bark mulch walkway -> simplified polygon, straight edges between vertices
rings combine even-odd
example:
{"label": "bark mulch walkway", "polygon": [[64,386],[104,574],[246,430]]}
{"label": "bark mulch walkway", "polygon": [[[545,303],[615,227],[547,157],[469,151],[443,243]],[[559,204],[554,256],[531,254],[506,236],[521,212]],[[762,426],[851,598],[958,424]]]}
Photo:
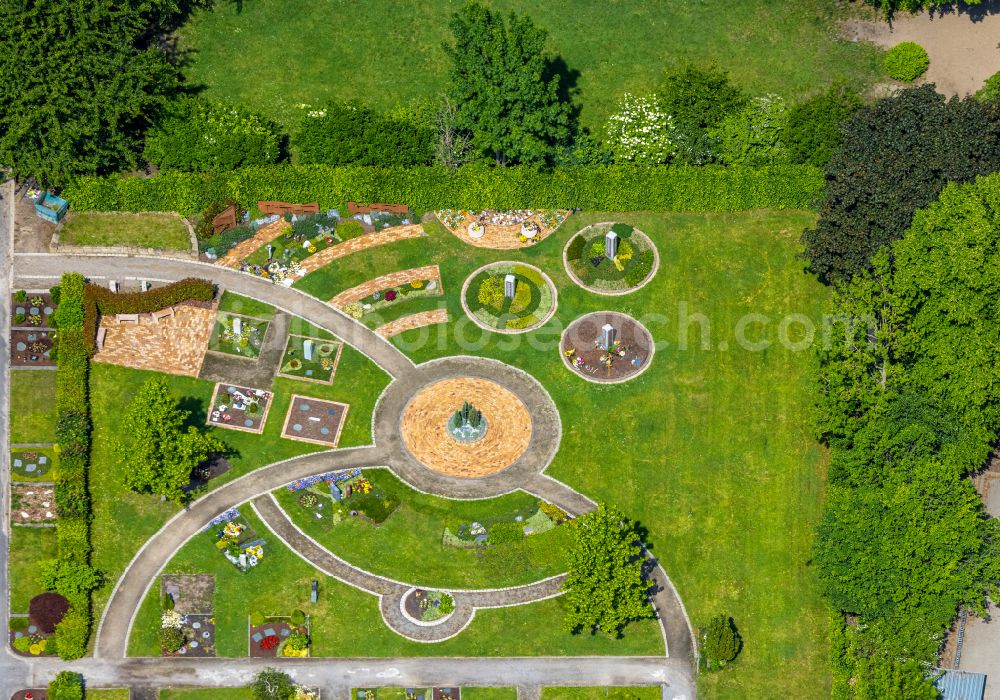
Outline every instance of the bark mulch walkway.
{"label": "bark mulch walkway", "polygon": [[276,239],[291,228],[291,224],[283,219],[278,220],[261,227],[254,236],[236,245],[216,261],[218,265],[231,269],[237,269],[243,259],[250,255],[262,246]]}
{"label": "bark mulch walkway", "polygon": [[[499,384],[487,380],[467,377],[442,380],[425,388],[416,394],[404,411],[401,421],[401,432],[405,445],[419,462],[433,471],[452,476],[474,478],[494,474],[512,465],[527,450],[532,434],[532,421],[527,408],[517,396]],[[486,434],[476,442],[468,444],[459,443],[447,432],[447,421],[467,401],[473,402],[487,422]]]}
{"label": "bark mulch walkway", "polygon": [[319,269],[331,262],[345,256],[371,248],[399,241],[426,236],[420,223],[407,225],[393,227],[364,235],[329,247],[301,261],[301,269],[307,274]]}
{"label": "bark mulch walkway", "polygon": [[[500,225],[488,223],[483,224],[484,228],[483,235],[477,239],[468,234],[469,225],[474,221],[470,216],[475,212],[466,212],[460,222],[454,227],[450,226],[439,216],[442,225],[454,235],[464,242],[475,247],[502,250],[510,250],[530,247],[539,243],[553,233],[557,229],[545,226],[537,213],[526,219],[525,223],[529,222],[537,225],[539,230],[538,234],[524,242],[520,241],[522,224]],[[564,217],[562,224],[571,213],[568,209],[556,212]]]}
{"label": "bark mulch walkway", "polygon": [[434,280],[438,282],[438,293],[444,293],[441,285],[440,270],[436,264],[422,267],[394,272],[369,280],[357,286],[342,291],[330,300],[330,304],[337,308],[342,309],[348,304],[361,300],[379,291],[408,284],[418,280]]}
{"label": "bark mulch walkway", "polygon": [[185,376],[197,377],[201,369],[216,316],[215,310],[202,308],[187,304],[181,304],[174,307],[174,316],[161,319],[157,323],[148,315],[140,315],[138,323],[119,323],[114,316],[104,316],[101,320],[101,327],[107,330],[102,349],[93,357],[94,361]]}
{"label": "bark mulch walkway", "polygon": [[447,309],[436,309],[404,316],[378,327],[374,332],[385,338],[390,338],[406,331],[426,326],[438,324],[446,324],[450,321]]}

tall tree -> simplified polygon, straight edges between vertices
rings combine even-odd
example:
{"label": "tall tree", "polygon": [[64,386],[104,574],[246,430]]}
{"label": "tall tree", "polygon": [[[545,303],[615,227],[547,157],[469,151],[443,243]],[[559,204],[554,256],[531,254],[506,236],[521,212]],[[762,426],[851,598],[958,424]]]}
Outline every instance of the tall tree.
{"label": "tall tree", "polygon": [[292,680],[288,674],[271,667],[267,667],[256,674],[249,685],[255,700],[289,700],[295,694],[295,687]]}
{"label": "tall tree", "polygon": [[601,504],[596,510],[573,521],[575,540],[569,552],[569,573],[564,585],[566,605],[565,627],[572,632],[584,630],[618,636],[629,622],[653,616],[648,596],[651,583],[643,575],[644,556],[635,523],[627,519],[618,509]]}
{"label": "tall tree", "polygon": [[122,432],[127,437],[119,446],[119,457],[125,468],[125,485],[136,491],[161,495],[180,503],[185,499],[184,487],[189,485],[193,469],[211,455],[222,452],[226,447],[221,441],[200,432],[195,427],[184,427],[190,412],[180,409],[163,378],[155,377],[146,382],[136,394],[124,418]]}
{"label": "tall tree", "polygon": [[161,50],[152,45],[152,24],[177,9],[170,0],[132,0],[123,3],[112,0],[3,0],[0,4],[0,124],[0,165],[10,167],[17,176],[33,176],[47,184],[62,184],[75,174],[109,173],[135,164],[143,131],[151,118],[177,88],[178,74]]}
{"label": "tall tree", "polygon": [[456,125],[470,134],[473,147],[478,152],[492,157],[498,165],[517,163],[541,163],[552,160],[566,143],[570,135],[571,106],[560,98],[560,79],[545,51],[547,33],[534,25],[528,17],[511,13],[506,20],[483,5],[473,0],[452,16],[449,25],[454,37],[454,44],[445,44],[444,49],[451,61],[449,96],[457,108]]}

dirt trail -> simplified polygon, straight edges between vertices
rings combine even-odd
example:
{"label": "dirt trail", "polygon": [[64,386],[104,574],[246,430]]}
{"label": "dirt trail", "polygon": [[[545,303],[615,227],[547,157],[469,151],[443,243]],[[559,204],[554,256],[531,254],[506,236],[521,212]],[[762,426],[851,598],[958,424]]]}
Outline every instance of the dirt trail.
{"label": "dirt trail", "polygon": [[899,14],[891,24],[884,21],[871,22],[856,20],[843,23],[843,31],[846,38],[856,41],[868,41],[887,48],[903,41],[916,41],[928,51],[930,58],[930,69],[919,82],[935,82],[938,91],[947,96],[964,96],[977,91],[988,77],[1000,70],[1000,50],[997,46],[1000,41],[1000,2],[988,2],[972,8],[962,7],[960,12],[951,11],[944,14],[938,12],[913,15]]}

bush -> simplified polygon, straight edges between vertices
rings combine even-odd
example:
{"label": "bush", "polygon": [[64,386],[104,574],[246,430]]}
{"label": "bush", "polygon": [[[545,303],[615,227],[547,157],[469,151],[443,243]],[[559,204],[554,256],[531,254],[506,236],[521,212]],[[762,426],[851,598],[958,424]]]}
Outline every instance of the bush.
{"label": "bush", "polygon": [[303,626],[306,621],[306,617],[305,613],[301,610],[296,610],[292,611],[290,618],[290,622],[292,626],[298,627]]}
{"label": "bush", "polygon": [[61,295],[61,285],[56,285],[49,289],[51,300],[53,305],[57,305],[60,303]]}
{"label": "bush", "polygon": [[791,163],[825,167],[843,139],[840,126],[863,105],[857,93],[842,85],[835,85],[828,90],[791,107],[788,112],[784,139],[788,152],[788,158]]}
{"label": "bush", "polygon": [[259,626],[264,624],[266,618],[261,612],[257,611],[252,611],[249,616],[249,622],[251,626]]}
{"label": "bush", "polygon": [[640,285],[645,280],[652,270],[654,261],[654,253],[650,250],[640,253],[625,274],[624,279],[625,284],[629,287],[634,287]]}
{"label": "bush", "polygon": [[525,538],[522,524],[515,522],[502,522],[493,525],[489,530],[488,535],[488,543],[496,545],[517,542]]}
{"label": "bush", "polygon": [[567,249],[566,255],[568,260],[578,260],[582,257],[584,248],[586,243],[586,239],[577,233],[571,241]]}
{"label": "bush", "polygon": [[31,624],[28,617],[11,617],[9,620],[9,631],[22,631],[27,629]]}
{"label": "bush", "polygon": [[775,94],[753,98],[741,109],[726,117],[718,128],[710,133],[718,141],[717,152],[720,161],[732,165],[766,166],[788,162],[784,138],[787,122],[787,108],[783,99]]}
{"label": "bush", "polygon": [[446,593],[442,594],[438,608],[439,612],[444,616],[451,614],[455,609],[455,603],[452,595]]}
{"label": "bush", "polygon": [[14,294],[14,301],[19,303],[23,303],[27,301],[28,297],[26,290],[17,290]]}
{"label": "bush", "polygon": [[61,516],[77,519],[86,519],[90,512],[90,507],[86,484],[83,480],[76,480],[58,479],[55,484],[54,492],[56,505]]}
{"label": "bush", "polygon": [[726,72],[715,67],[703,69],[689,65],[669,73],[660,89],[661,103],[664,111],[671,116],[674,128],[673,139],[677,149],[675,160],[693,165],[702,165],[717,160],[716,143],[710,132],[720,126],[729,115],[737,113],[746,105],[748,98],[743,92],[731,84]]}
{"label": "bush", "polygon": [[277,125],[266,118],[245,108],[199,98],[183,98],[175,102],[170,113],[147,132],[144,157],[163,170],[206,171],[276,163],[281,155],[280,147],[283,137]]}
{"label": "bush", "polygon": [[159,632],[159,640],[162,649],[169,653],[175,653],[183,646],[186,640],[182,630],[175,627],[162,627]]}
{"label": "bush", "polygon": [[677,151],[677,138],[673,118],[664,111],[660,98],[655,94],[642,96],[626,93],[620,101],[616,112],[610,115],[605,127],[606,141],[615,161],[619,163],[631,162],[652,165],[670,163]]}
{"label": "bush", "polygon": [[742,641],[731,617],[724,615],[716,615],[709,623],[703,633],[702,652],[710,668],[715,665],[723,666],[735,659],[741,649]]}
{"label": "bush", "polygon": [[56,626],[65,617],[70,605],[68,599],[58,593],[46,592],[32,598],[29,604],[29,615],[31,620],[45,634],[53,634]]}
{"label": "bush", "polygon": [[295,687],[290,677],[285,673],[273,668],[265,668],[256,674],[249,686],[253,694],[255,700],[290,700],[295,692]]}
{"label": "bush", "polygon": [[929,66],[929,57],[925,49],[917,43],[908,41],[897,44],[888,51],[884,58],[884,66],[890,77],[903,82],[911,82],[925,73]]}
{"label": "bush", "polygon": [[761,208],[803,208],[812,206],[822,191],[824,180],[820,170],[808,166],[734,167],[645,167],[628,165],[571,167],[545,171],[526,167],[494,168],[472,165],[452,171],[443,167],[373,168],[306,166],[265,166],[211,174],[167,173],[150,178],[82,177],[69,184],[62,194],[72,200],[76,211],[177,211],[188,215],[199,211],[209,203],[235,196],[245,203],[261,200],[318,201],[322,207],[335,207],[348,200],[367,202],[404,202],[417,209],[432,210],[444,208],[487,209],[578,208],[600,211],[736,211]]}
{"label": "bush", "polygon": [[84,563],[88,561],[91,549],[88,521],[82,517],[72,517],[60,511],[56,529],[58,548],[61,557],[74,562]]}
{"label": "bush", "polygon": [[162,609],[165,611],[171,611],[175,609],[175,601],[173,597],[170,593],[164,593],[162,603]]}
{"label": "bush", "polygon": [[630,237],[635,228],[630,225],[625,223],[616,223],[611,226],[611,231],[617,234],[622,239]]}
{"label": "bush", "polygon": [[91,622],[89,606],[89,601],[85,600],[79,605],[71,600],[71,608],[64,618],[56,627],[55,637],[60,658],[64,660],[73,660],[83,657],[87,652],[87,647],[90,631]]}
{"label": "bush", "polygon": [[30,647],[32,643],[30,637],[26,636],[22,636],[14,639],[13,644],[14,649],[22,653],[28,653]]}
{"label": "bush", "polygon": [[254,236],[256,231],[249,226],[238,226],[207,238],[199,239],[199,250],[205,252],[211,249],[216,255],[221,257],[238,244]]}
{"label": "bush", "polygon": [[344,220],[337,226],[336,231],[337,236],[343,241],[345,241],[362,236],[366,231],[360,222],[355,220]]}
{"label": "bush", "polygon": [[311,110],[305,114],[292,140],[292,145],[297,161],[304,164],[391,166],[427,165],[433,162],[436,138],[434,130],[409,120],[399,120],[383,116],[368,108],[359,105],[343,103],[332,103],[321,109]]}
{"label": "bush", "polygon": [[48,696],[49,700],[83,700],[84,693],[83,678],[79,673],[67,671],[61,671],[56,676],[48,685]]}
{"label": "bush", "polygon": [[306,634],[297,631],[290,634],[286,641],[286,645],[292,649],[298,651],[308,648],[309,642]]}
{"label": "bush", "polygon": [[480,305],[494,310],[499,312],[504,302],[504,281],[503,277],[495,277],[491,276],[483,280],[480,284],[477,293],[477,300]]}

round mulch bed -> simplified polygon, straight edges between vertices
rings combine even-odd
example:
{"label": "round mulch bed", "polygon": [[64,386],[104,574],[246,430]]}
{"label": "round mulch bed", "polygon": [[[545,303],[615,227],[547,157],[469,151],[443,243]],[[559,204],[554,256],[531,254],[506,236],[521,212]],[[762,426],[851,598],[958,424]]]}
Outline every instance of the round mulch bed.
{"label": "round mulch bed", "polygon": [[[404,443],[413,456],[422,464],[433,471],[452,476],[471,478],[487,476],[499,472],[513,464],[527,450],[532,434],[532,421],[526,406],[517,396],[497,383],[486,380],[466,377],[443,380],[425,387],[414,396],[404,411],[401,421],[401,431]],[[448,422],[455,411],[461,408],[464,401],[472,401],[489,423],[489,428],[481,439],[469,444],[461,443],[450,435],[447,428]]]}
{"label": "round mulch bed", "polygon": [[[560,350],[564,362],[572,371],[589,381],[600,383],[616,383],[629,380],[641,374],[649,365],[654,353],[654,341],[648,330],[632,317],[616,312],[595,312],[583,316],[573,321],[563,334],[560,344]],[[616,331],[616,345],[610,354],[602,345],[602,327],[609,323]],[[611,360],[609,365],[606,359],[610,356]]]}

